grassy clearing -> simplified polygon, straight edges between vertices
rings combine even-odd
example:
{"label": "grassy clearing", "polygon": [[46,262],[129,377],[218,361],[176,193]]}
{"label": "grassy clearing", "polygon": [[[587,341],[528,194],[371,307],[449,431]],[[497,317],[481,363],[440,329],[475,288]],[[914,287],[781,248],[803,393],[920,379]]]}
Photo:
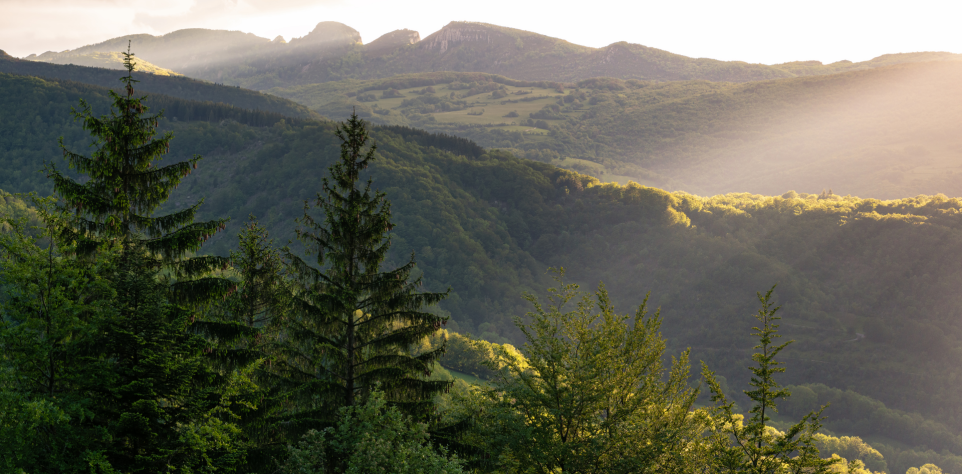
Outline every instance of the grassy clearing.
{"label": "grassy clearing", "polygon": [[[442,123],[495,125],[505,127],[516,127],[518,123],[529,118],[529,114],[537,112],[546,105],[554,104],[560,96],[555,90],[542,88],[503,86],[504,97],[495,98],[492,93],[488,92],[464,96],[465,91],[451,89],[449,84],[435,87],[437,96],[450,96],[453,92],[470,105],[464,110],[430,113],[438,123]],[[403,98],[382,99],[368,105],[376,105],[381,108],[400,109]],[[423,88],[412,88],[399,91],[407,98],[419,97],[416,93]],[[518,115],[516,117],[508,116],[513,112]]]}
{"label": "grassy clearing", "polygon": [[[437,123],[476,125],[494,125],[513,131],[529,130],[533,127],[522,127],[520,123],[527,120],[531,113],[535,113],[547,105],[554,104],[562,95],[553,89],[534,87],[522,87],[502,85],[501,93],[507,94],[503,97],[495,97],[491,91],[465,95],[470,91],[454,87],[450,84],[441,84],[433,86],[435,92],[431,95],[438,97],[451,98],[452,94],[459,100],[466,101],[468,105],[464,110],[430,112],[425,114],[431,116]],[[424,87],[414,87],[397,90],[400,96],[392,97],[384,97],[384,90],[369,91],[377,100],[358,101],[357,91],[364,88],[366,82],[346,81],[342,83],[315,84],[281,89],[272,89],[270,93],[292,99],[313,109],[322,114],[331,115],[330,104],[350,104],[362,108],[391,110],[395,114],[400,113],[404,100],[419,98]],[[517,113],[517,117],[507,116],[513,112]],[[568,113],[567,116],[574,116],[578,113]]]}

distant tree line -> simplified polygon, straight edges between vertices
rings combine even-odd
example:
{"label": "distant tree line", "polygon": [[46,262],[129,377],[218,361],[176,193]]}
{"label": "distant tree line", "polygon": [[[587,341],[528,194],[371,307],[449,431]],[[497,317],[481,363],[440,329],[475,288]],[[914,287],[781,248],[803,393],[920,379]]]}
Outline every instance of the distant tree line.
{"label": "distant tree line", "polygon": [[[187,100],[231,104],[238,108],[263,111],[283,116],[308,119],[320,117],[305,107],[282,98],[232,86],[228,86],[177,76],[159,76],[151,74],[134,72],[134,76],[140,83],[139,90],[153,94],[161,94]],[[14,74],[41,77],[51,81],[89,84],[107,88],[116,87],[116,70],[101,68],[72,65],[61,65],[42,62],[23,60],[8,57],[0,59],[0,73]]]}
{"label": "distant tree line", "polygon": [[484,154],[485,150],[474,142],[467,139],[442,133],[433,133],[411,127],[397,126],[376,126],[373,130],[381,130],[394,133],[407,140],[415,142],[426,147],[430,146],[457,154],[473,158],[477,158]]}

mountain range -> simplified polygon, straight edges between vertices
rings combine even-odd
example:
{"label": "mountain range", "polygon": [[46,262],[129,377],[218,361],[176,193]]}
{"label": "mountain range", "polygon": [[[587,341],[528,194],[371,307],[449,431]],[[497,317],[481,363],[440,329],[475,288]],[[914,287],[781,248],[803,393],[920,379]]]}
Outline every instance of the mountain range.
{"label": "mountain range", "polygon": [[962,325],[959,321],[962,237],[962,201],[945,195],[961,196],[962,61],[948,52],[887,55],[866,62],[759,64],[693,59],[625,42],[594,49],[528,32],[478,23],[455,22],[422,39],[417,31],[399,30],[365,44],[355,29],[327,21],[302,38],[269,40],[246,33],[192,29],[161,36],[135,35],[63,52],[16,59],[0,51],[0,183],[5,192],[51,191],[41,170],[47,162],[61,167],[58,137],[71,149],[85,150],[90,138],[69,112],[84,97],[96,113],[108,113],[109,88],[120,89],[117,70],[79,65],[97,58],[115,63],[129,44],[140,60],[184,76],[136,73],[138,92],[149,92],[148,106],[167,111],[160,127],[175,134],[170,160],[206,155],[195,174],[171,197],[171,209],[203,201],[200,218],[233,217],[226,232],[211,240],[205,251],[226,254],[245,216],[256,215],[280,243],[293,236],[294,221],[339,153],[332,121],[356,110],[371,124],[380,155],[367,175],[392,201],[396,225],[389,260],[395,264],[414,252],[428,291],[452,290],[450,297],[435,310],[452,316],[451,329],[496,342],[517,344],[523,338],[510,321],[528,310],[519,293],[544,291],[547,266],[565,266],[573,279],[591,287],[604,280],[619,311],[632,311],[651,290],[650,304],[662,308],[664,334],[674,354],[688,347],[722,375],[737,402],[749,355],[754,293],[774,285],[785,316],[783,334],[798,341],[783,353],[790,368],[784,380],[844,399],[829,410],[831,431],[862,436],[884,452],[891,468],[921,465],[915,459],[935,461],[950,473],[962,468],[962,405],[959,401]]}
{"label": "mountain range", "polygon": [[600,48],[587,47],[528,31],[475,22],[452,22],[421,40],[419,32],[401,29],[384,35],[365,45],[357,31],[344,24],[329,21],[320,23],[308,35],[286,42],[280,37],[272,40],[237,31],[194,29],[179,30],[162,36],[130,35],[59,53],[49,52],[25,59],[63,63],[91,54],[126,50],[128,44],[142,59],[188,76],[258,90],[347,79],[375,79],[400,74],[440,71],[480,72],[501,75],[521,80],[573,82],[595,77],[664,81],[695,80],[742,82],[833,73],[871,68],[898,63],[962,58],[949,53],[931,53],[907,55],[889,55],[858,63],[843,61],[827,65],[814,61],[803,61],[771,66],[741,62],[688,57],[641,45],[619,42]]}
{"label": "mountain range", "polygon": [[[886,55],[858,63],[846,61],[825,65],[813,60],[770,65],[691,58],[639,45],[618,43],[593,49],[531,32],[481,23],[453,22],[422,39],[417,31],[397,30],[365,44],[357,31],[339,22],[323,22],[302,38],[271,40],[242,32],[198,29],[180,30],[162,36],[130,35],[60,53],[49,52],[20,61],[0,60],[0,70],[109,85],[113,78],[102,74],[96,82],[78,70],[29,70],[27,64],[80,63],[127,48],[128,42],[140,60],[194,79],[235,86],[269,93],[256,101],[246,100],[243,106],[301,117],[320,116],[341,119],[354,110],[376,124],[411,126],[472,139],[480,144],[621,183],[631,180],[664,188],[708,195],[736,191],[778,194],[790,189],[808,193],[830,189],[838,193],[880,198],[939,193],[962,194],[957,164],[962,138],[952,131],[962,107],[962,55],[936,52]],[[159,78],[151,77],[142,89],[188,99],[201,99],[200,87],[155,87]],[[210,99],[239,105],[239,99],[205,92]],[[420,91],[432,86],[445,94]],[[529,92],[525,97],[499,97]],[[282,104],[271,96],[289,99]]]}
{"label": "mountain range", "polygon": [[[782,354],[790,366],[783,383],[822,384],[871,397],[867,403],[881,416],[887,407],[912,413],[894,425],[857,407],[834,405],[832,431],[869,437],[892,460],[898,452],[938,450],[929,457],[941,466],[962,466],[962,439],[952,434],[962,426],[962,405],[954,395],[959,389],[959,368],[949,362],[962,358],[959,285],[962,275],[956,256],[962,249],[962,201],[938,195],[888,201],[790,192],[780,196],[731,194],[707,198],[635,185],[604,184],[588,176],[470,144],[467,140],[401,127],[373,127],[379,155],[366,176],[391,199],[395,222],[389,264],[398,263],[414,253],[428,291],[453,290],[436,310],[452,316],[449,328],[497,342],[519,343],[521,336],[510,321],[530,309],[520,297],[521,291],[542,292],[547,285],[546,266],[565,266],[571,279],[593,287],[604,280],[618,311],[631,311],[651,292],[650,305],[660,308],[672,354],[691,346],[694,360],[703,360],[725,377],[737,400],[749,354],[754,293],[777,283],[778,302],[784,305],[784,336],[798,341]],[[210,103],[170,100],[155,94],[145,104],[169,110],[160,127],[175,134],[169,158],[172,162],[197,154],[206,156],[196,171],[172,196],[165,211],[202,201],[199,218],[232,217],[226,231],[210,241],[204,251],[225,254],[248,215],[255,215],[280,244],[293,237],[295,221],[340,153],[332,122],[270,117],[257,121]],[[58,138],[71,150],[85,151],[90,138],[69,111],[83,97],[97,114],[107,112],[107,88],[0,73],[0,183],[6,192],[48,192],[50,184],[41,171],[45,162],[62,167]]]}

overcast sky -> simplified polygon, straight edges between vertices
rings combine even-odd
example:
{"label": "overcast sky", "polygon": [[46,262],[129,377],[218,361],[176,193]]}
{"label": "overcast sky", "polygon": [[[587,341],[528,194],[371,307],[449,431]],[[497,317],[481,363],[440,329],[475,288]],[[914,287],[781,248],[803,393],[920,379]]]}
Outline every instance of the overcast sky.
{"label": "overcast sky", "polygon": [[85,0],[0,0],[0,49],[19,57],[50,50],[61,51],[132,33],[164,34],[182,28],[236,29],[271,39],[280,34],[289,40],[310,32],[319,21],[340,21],[358,30],[366,43],[394,29],[407,28],[419,31],[422,39],[453,20],[481,21],[535,32],[598,48],[617,41],[628,41],[689,56],[772,64],[797,60],[818,60],[828,63],[844,59],[859,61],[888,53],[927,51],[962,52],[962,33],[959,22],[962,11],[961,0],[868,1],[834,0],[656,0],[523,1],[513,0],[458,1],[454,0]]}

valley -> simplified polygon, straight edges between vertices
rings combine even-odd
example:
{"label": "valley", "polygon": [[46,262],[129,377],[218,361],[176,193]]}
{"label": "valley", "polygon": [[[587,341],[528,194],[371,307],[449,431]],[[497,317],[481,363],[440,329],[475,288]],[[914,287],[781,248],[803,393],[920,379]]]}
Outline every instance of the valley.
{"label": "valley", "polygon": [[[330,167],[343,158],[336,132],[354,113],[368,124],[378,157],[360,176],[389,199],[393,213],[385,264],[393,268],[417,259],[411,278],[423,280],[423,291],[450,293],[427,311],[446,322],[443,336],[459,348],[440,360],[437,376],[463,385],[491,383],[494,372],[477,361],[531,341],[513,321],[531,322],[531,305],[522,298],[553,285],[545,269],[566,267],[569,280],[592,292],[601,282],[620,312],[647,302],[662,318],[659,335],[673,357],[689,348],[694,373],[700,360],[717,373],[725,394],[741,409],[747,408],[756,294],[774,287],[785,339],[796,341],[780,355],[789,370],[778,379],[797,395],[773,421],[777,429],[831,401],[825,428],[830,436],[860,436],[877,451],[860,453],[873,470],[898,473],[932,462],[948,473],[962,473],[962,371],[955,362],[962,358],[962,199],[962,55],[936,52],[886,55],[861,63],[802,61],[770,65],[687,57],[627,42],[594,49],[526,31],[482,23],[454,22],[422,39],[417,31],[399,29],[367,44],[353,27],[324,21],[305,37],[269,39],[238,31],[187,29],[160,36],[130,35],[66,51],[14,58],[0,51],[0,212],[38,225],[38,211],[27,204],[25,193],[52,194],[51,169],[78,180],[84,173],[63,163],[57,143],[82,152],[92,145],[88,131],[70,112],[83,99],[96,117],[107,113],[118,90],[118,48],[130,42],[143,67],[134,76],[151,112],[165,110],[155,124],[160,136],[174,136],[164,164],[204,156],[156,211],[165,215],[198,204],[197,220],[229,219],[220,232],[202,236],[201,258],[230,256],[251,215],[278,246],[306,256],[298,237],[307,202],[319,197]],[[692,374],[691,387],[705,382]]]}

